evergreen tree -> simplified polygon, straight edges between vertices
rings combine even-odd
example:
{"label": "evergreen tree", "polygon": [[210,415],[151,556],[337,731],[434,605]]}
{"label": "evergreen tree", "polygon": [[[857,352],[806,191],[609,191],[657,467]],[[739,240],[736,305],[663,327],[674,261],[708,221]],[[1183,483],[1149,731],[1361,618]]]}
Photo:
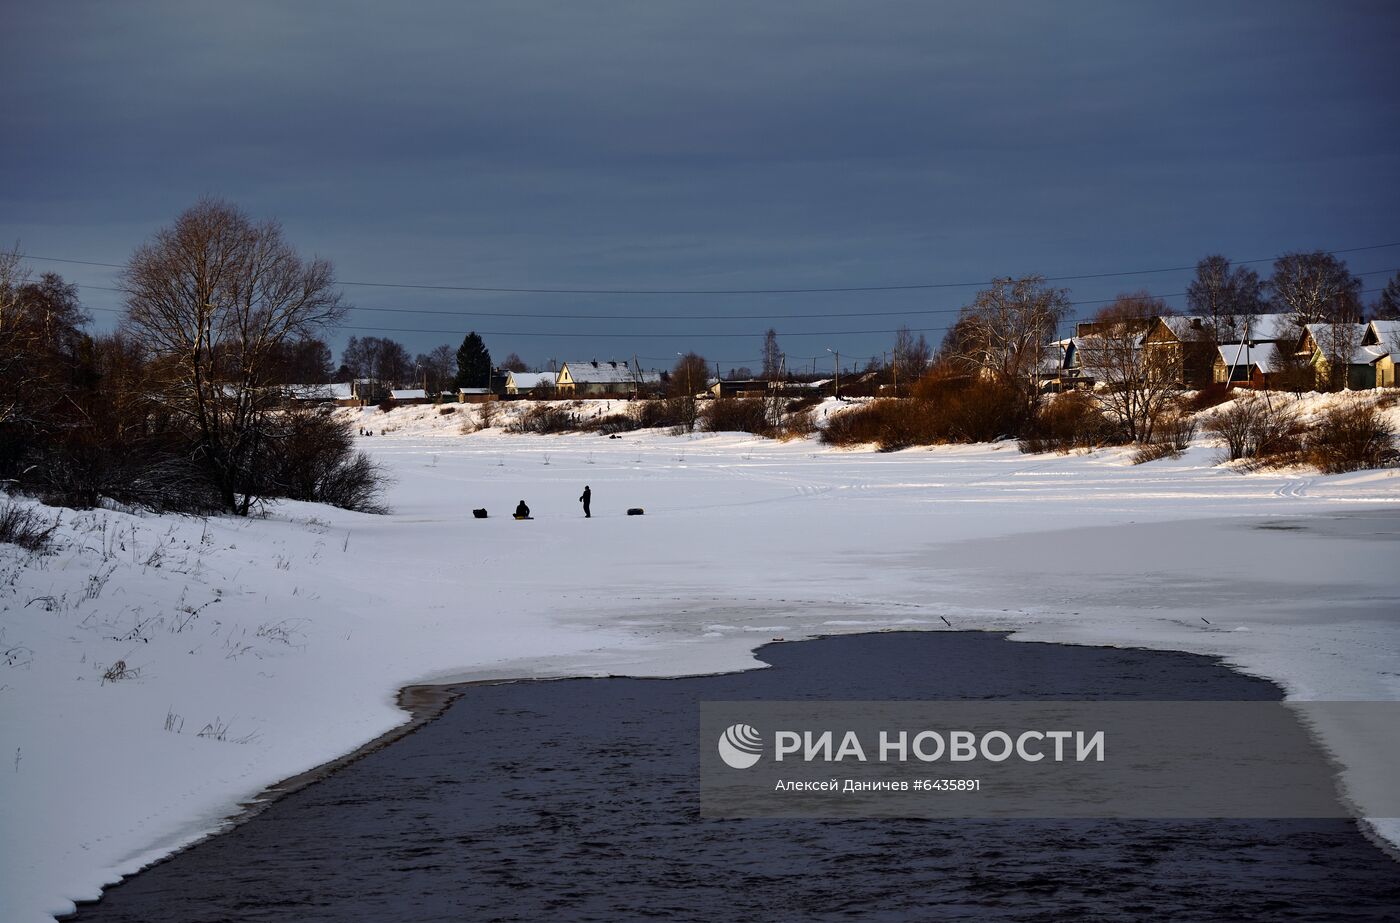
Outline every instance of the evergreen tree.
{"label": "evergreen tree", "polygon": [[490,355],[482,339],[476,332],[472,331],[467,334],[457,352],[457,372],[455,384],[458,388],[485,388],[490,386],[491,364]]}

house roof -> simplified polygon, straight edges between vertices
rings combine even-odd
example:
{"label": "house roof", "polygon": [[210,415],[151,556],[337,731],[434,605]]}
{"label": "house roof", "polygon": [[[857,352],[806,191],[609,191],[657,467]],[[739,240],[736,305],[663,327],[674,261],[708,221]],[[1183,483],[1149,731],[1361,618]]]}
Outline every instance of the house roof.
{"label": "house roof", "polygon": [[576,383],[631,383],[636,380],[636,376],[625,362],[591,360],[566,363],[570,377]]}
{"label": "house roof", "polygon": [[425,399],[428,395],[424,389],[392,389],[390,392],[390,397],[395,400]]}
{"label": "house roof", "polygon": [[542,386],[552,386],[555,382],[558,373],[540,372],[511,372],[510,379],[517,389],[527,390]]}
{"label": "house roof", "polygon": [[1184,339],[1202,333],[1205,321],[1204,317],[1191,315],[1162,315],[1159,320],[1179,339]]}
{"label": "house roof", "polygon": [[490,393],[490,388],[470,388],[462,387],[464,388],[459,388],[457,393],[462,394],[486,394]]}
{"label": "house roof", "polygon": [[1217,350],[1219,358],[1227,367],[1236,366],[1254,366],[1265,372],[1271,373],[1278,370],[1275,364],[1279,354],[1274,343],[1258,344],[1246,347],[1243,343],[1221,344]]}
{"label": "house roof", "polygon": [[1377,345],[1385,346],[1394,349],[1400,344],[1400,320],[1373,320],[1368,325],[1369,331],[1367,339],[1375,338]]}
{"label": "house roof", "polygon": [[290,397],[295,400],[339,400],[352,398],[351,387],[350,383],[331,383],[333,384],[311,385],[297,384],[284,386]]}

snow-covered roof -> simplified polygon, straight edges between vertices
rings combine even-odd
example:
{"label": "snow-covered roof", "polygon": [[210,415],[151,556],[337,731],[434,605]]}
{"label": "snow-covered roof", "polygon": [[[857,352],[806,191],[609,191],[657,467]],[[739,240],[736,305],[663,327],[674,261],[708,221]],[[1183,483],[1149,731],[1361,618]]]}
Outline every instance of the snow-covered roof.
{"label": "snow-covered roof", "polygon": [[512,372],[509,377],[517,389],[528,390],[541,386],[548,387],[554,385],[558,373],[542,372]]}
{"label": "snow-covered roof", "polygon": [[602,384],[619,383],[631,383],[637,378],[626,362],[589,360],[580,362],[567,362],[568,372],[575,383],[598,383]]}
{"label": "snow-covered roof", "polygon": [[1306,330],[1313,338],[1315,342],[1321,342],[1339,328],[1350,328],[1345,333],[1355,337],[1355,342],[1359,342],[1365,333],[1366,325],[1355,323],[1340,323],[1336,324],[1326,323],[1315,323],[1306,325]]}
{"label": "snow-covered roof", "polygon": [[1159,318],[1167,328],[1179,339],[1185,339],[1196,337],[1203,332],[1206,319],[1200,316],[1180,315],[1164,315]]}
{"label": "snow-covered roof", "polygon": [[1387,346],[1393,349],[1400,343],[1400,320],[1372,320],[1368,326],[1378,345]]}
{"label": "snow-covered roof", "polygon": [[457,393],[465,395],[472,394],[477,395],[490,393],[490,389],[486,388],[459,388]]}
{"label": "snow-covered roof", "polygon": [[389,396],[394,400],[403,400],[426,399],[428,393],[423,389],[392,389]]}
{"label": "snow-covered roof", "polygon": [[1278,352],[1276,345],[1272,343],[1257,344],[1249,346],[1239,343],[1223,344],[1218,347],[1218,356],[1227,367],[1255,366],[1262,371],[1271,373],[1277,371],[1276,363]]}
{"label": "snow-covered roof", "polygon": [[289,396],[294,400],[314,401],[319,400],[344,400],[352,397],[350,383],[331,383],[333,384],[311,385],[297,384],[285,386]]}
{"label": "snow-covered roof", "polygon": [[1390,350],[1387,346],[1375,345],[1357,346],[1353,353],[1351,360],[1354,364],[1373,363],[1390,355]]}

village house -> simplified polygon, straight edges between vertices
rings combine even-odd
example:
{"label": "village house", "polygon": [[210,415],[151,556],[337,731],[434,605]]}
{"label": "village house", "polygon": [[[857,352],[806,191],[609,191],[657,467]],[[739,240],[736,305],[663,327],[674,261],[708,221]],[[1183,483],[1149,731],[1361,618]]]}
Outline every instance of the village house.
{"label": "village house", "polygon": [[1216,355],[1212,370],[1211,382],[1218,384],[1226,383],[1259,389],[1273,387],[1274,379],[1280,371],[1280,349],[1287,350],[1287,344],[1265,343],[1250,345],[1242,342],[1222,345],[1216,348]]}
{"label": "village house", "polygon": [[529,396],[538,398],[552,396],[555,391],[558,373],[548,372],[514,372],[503,369],[497,382],[497,393],[507,397]]}
{"label": "village house", "polygon": [[[1336,386],[1357,390],[1395,386],[1395,363],[1391,354],[1392,344],[1366,343],[1370,326],[1357,323],[1307,324],[1297,351],[1306,357],[1314,372],[1318,387]],[[1338,363],[1346,363],[1345,373],[1333,367]],[[1371,337],[1379,339],[1379,331],[1372,331]]]}
{"label": "village house", "polygon": [[496,400],[498,396],[489,388],[458,388],[456,393],[459,403],[485,403]]}
{"label": "village house", "polygon": [[750,398],[759,398],[763,397],[773,390],[769,381],[756,379],[736,380],[721,379],[713,382],[708,389],[708,393],[715,398],[731,398],[735,397]]}
{"label": "village house", "polygon": [[627,363],[614,360],[601,361],[595,360],[563,363],[557,374],[555,386],[560,393],[580,397],[633,397],[645,386],[659,384],[661,380],[658,372],[644,372],[639,369],[634,369]]}
{"label": "village house", "polygon": [[329,403],[341,406],[351,406],[355,404],[350,383],[334,383],[330,384],[312,385],[296,384],[283,386],[287,401],[294,405],[321,404]]}
{"label": "village house", "polygon": [[427,393],[425,389],[390,389],[388,398],[397,404],[406,404],[411,405],[432,403],[433,399]]}

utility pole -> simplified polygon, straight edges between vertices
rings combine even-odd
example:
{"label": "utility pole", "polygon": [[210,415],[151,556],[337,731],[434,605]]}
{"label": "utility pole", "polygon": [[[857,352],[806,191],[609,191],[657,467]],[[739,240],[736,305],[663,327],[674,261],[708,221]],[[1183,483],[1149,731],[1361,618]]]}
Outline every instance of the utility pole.
{"label": "utility pole", "polygon": [[839,401],[839,374],[840,370],[839,355],[839,351],[835,351],[827,347],[827,351],[832,353],[834,358],[834,395]]}

